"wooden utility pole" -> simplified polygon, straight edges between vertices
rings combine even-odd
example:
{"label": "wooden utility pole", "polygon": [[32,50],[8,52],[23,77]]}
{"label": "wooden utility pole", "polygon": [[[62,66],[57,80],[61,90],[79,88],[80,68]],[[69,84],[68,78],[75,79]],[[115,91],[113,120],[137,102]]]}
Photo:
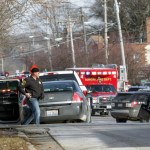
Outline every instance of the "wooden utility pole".
{"label": "wooden utility pole", "polygon": [[126,90],[126,82],[128,82],[127,78],[127,74],[126,65],[125,58],[124,47],[122,35],[122,31],[121,26],[119,14],[119,8],[117,0],[115,0],[115,4],[116,12],[117,20],[119,33],[120,43],[121,53],[122,59],[122,63],[123,67],[122,65],[123,76],[122,81],[123,79],[123,89]]}
{"label": "wooden utility pole", "polygon": [[83,34],[84,38],[85,51],[86,55],[86,65],[88,68],[88,55],[87,42],[86,31],[85,27],[84,16],[82,6],[81,9],[81,16],[83,27],[83,32],[84,36]]}
{"label": "wooden utility pole", "polygon": [[106,64],[108,64],[108,38],[107,31],[108,33],[107,22],[107,0],[104,0],[104,17],[105,31],[105,36],[104,34],[105,40],[105,56]]}

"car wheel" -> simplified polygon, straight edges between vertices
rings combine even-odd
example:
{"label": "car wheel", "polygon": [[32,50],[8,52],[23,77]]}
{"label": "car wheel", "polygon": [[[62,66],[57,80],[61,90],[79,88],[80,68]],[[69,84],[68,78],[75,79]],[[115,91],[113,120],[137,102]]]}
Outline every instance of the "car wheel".
{"label": "car wheel", "polygon": [[145,120],[144,119],[140,119],[141,124],[142,123],[146,122],[147,124],[149,121],[149,119]]}
{"label": "car wheel", "polygon": [[91,110],[91,115],[94,116],[95,116],[95,111],[93,110]]}
{"label": "car wheel", "polygon": [[127,119],[120,119],[116,118],[116,122],[119,123],[126,123],[127,121]]}
{"label": "car wheel", "polygon": [[87,113],[87,117],[85,122],[87,123],[91,123],[91,119],[92,121],[91,116],[91,111],[88,111]]}
{"label": "car wheel", "polygon": [[100,116],[104,116],[105,114],[106,113],[102,111],[101,113],[100,111]]}

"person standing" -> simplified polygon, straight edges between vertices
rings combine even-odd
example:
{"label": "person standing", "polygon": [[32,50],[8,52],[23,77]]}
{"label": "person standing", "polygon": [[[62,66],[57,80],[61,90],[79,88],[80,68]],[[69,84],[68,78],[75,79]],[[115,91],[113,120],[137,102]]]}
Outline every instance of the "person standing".
{"label": "person standing", "polygon": [[28,107],[27,112],[28,110],[27,114],[21,123],[21,124],[25,125],[29,124],[32,120],[34,120],[34,124],[40,124],[40,115],[39,100],[44,98],[44,91],[42,82],[39,78],[39,69],[37,68],[32,68],[31,71],[31,75],[23,80],[21,85],[20,88],[20,92],[25,95],[27,99],[26,102]]}

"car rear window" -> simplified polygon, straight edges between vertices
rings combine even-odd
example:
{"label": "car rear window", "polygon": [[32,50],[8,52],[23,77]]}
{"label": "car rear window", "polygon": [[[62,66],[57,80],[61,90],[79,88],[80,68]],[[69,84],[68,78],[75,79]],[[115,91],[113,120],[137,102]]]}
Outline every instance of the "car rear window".
{"label": "car rear window", "polygon": [[147,104],[149,97],[149,95],[147,94],[141,94],[143,93],[137,95],[135,100],[139,102],[142,102],[143,104]]}
{"label": "car rear window", "polygon": [[137,91],[141,88],[129,88],[128,92],[129,91]]}
{"label": "car rear window", "polygon": [[119,101],[123,102],[127,102],[131,101],[132,98],[134,94],[124,93],[121,93],[117,94],[117,95],[113,100],[113,102],[119,102]]}
{"label": "car rear window", "polygon": [[18,88],[18,81],[0,81],[0,91],[8,89],[13,90],[17,90]]}
{"label": "car rear window", "polygon": [[62,82],[64,83],[60,82],[49,82],[47,83],[43,83],[44,88],[44,92],[54,92],[59,91],[59,92],[63,91],[61,92],[66,91],[77,91],[77,90],[74,84],[73,83],[73,82],[68,83]]}
{"label": "car rear window", "polygon": [[150,88],[150,83],[145,83],[144,86],[149,86]]}
{"label": "car rear window", "polygon": [[43,82],[47,81],[51,81],[64,80],[75,80],[77,82],[76,78],[75,78],[74,74],[51,74],[53,75],[48,75],[40,76],[40,78]]}

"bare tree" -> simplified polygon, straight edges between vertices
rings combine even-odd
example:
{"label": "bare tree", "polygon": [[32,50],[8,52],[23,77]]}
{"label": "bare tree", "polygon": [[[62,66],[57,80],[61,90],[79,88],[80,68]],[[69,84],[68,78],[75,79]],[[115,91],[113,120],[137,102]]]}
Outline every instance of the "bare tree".
{"label": "bare tree", "polygon": [[1,0],[0,3],[0,45],[1,51],[3,51],[7,49],[9,38],[10,33],[14,25],[19,24],[17,23],[21,22],[21,18],[26,10],[26,4],[28,0],[21,1],[21,2],[17,0]]}

